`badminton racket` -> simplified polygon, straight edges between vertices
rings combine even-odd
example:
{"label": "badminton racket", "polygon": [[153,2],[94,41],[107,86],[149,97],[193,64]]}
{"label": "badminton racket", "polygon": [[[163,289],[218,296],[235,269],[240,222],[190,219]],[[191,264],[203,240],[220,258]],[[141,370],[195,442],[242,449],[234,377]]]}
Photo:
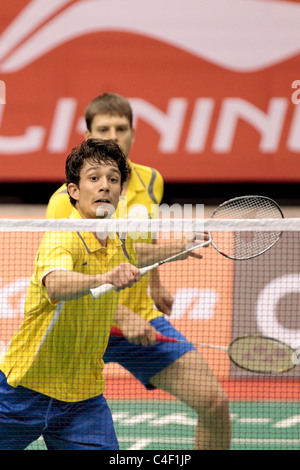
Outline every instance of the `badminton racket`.
{"label": "badminton racket", "polygon": [[[233,340],[228,347],[201,343],[192,343],[196,346],[204,348],[211,348],[226,351],[231,361],[240,368],[252,372],[263,374],[280,374],[291,370],[295,367],[296,361],[292,359],[296,351],[288,345],[278,340],[264,336],[254,335],[241,336]],[[156,342],[165,342],[187,344],[192,344],[186,340],[180,340],[157,333],[156,338]],[[120,329],[112,326],[110,335],[114,337],[125,337]]]}
{"label": "badminton racket", "polygon": [[[282,232],[278,231],[235,231],[209,232],[209,240],[192,246],[182,252],[153,264],[139,269],[142,276],[152,270],[168,262],[174,261],[183,255],[209,245],[212,245],[219,253],[228,258],[234,260],[247,260],[258,256],[264,253],[268,250],[280,239]],[[277,219],[282,219],[284,216],[278,204],[268,197],[251,195],[233,198],[219,205],[211,214],[211,219],[260,219],[264,218]],[[90,290],[91,295],[95,299],[115,289],[112,284],[105,284]]]}

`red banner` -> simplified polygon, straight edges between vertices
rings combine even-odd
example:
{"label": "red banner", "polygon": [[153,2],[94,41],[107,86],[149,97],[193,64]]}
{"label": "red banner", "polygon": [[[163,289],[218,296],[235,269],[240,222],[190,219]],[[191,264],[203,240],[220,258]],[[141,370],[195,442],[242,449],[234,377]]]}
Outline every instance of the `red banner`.
{"label": "red banner", "polygon": [[300,182],[300,124],[299,87],[300,43],[299,39],[300,7],[298,2],[259,0],[244,1],[238,0],[164,0],[164,9],[159,0],[154,0],[148,4],[137,0],[76,0],[58,0],[49,2],[19,0],[5,4],[0,20],[0,73],[2,96],[6,90],[6,104],[0,104],[0,181],[61,181],[64,176],[64,161],[71,148],[82,140],[85,127],[82,116],[89,100],[106,91],[118,92],[129,98],[135,112],[136,140],[131,157],[133,161],[157,168],[167,182]]}

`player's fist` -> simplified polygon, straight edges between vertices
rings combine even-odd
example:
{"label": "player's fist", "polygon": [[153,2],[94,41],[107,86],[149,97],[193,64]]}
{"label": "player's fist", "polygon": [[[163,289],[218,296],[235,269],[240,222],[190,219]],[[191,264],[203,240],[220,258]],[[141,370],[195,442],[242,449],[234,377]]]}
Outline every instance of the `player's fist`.
{"label": "player's fist", "polygon": [[139,269],[133,265],[129,263],[122,263],[107,273],[107,282],[114,285],[115,289],[119,291],[124,289],[130,287],[141,279],[141,275]]}

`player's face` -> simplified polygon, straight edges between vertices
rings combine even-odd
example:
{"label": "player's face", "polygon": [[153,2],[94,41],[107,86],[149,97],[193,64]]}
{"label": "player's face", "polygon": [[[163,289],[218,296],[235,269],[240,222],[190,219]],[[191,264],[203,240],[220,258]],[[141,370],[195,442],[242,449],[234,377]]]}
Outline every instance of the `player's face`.
{"label": "player's face", "polygon": [[121,191],[121,174],[117,166],[110,164],[97,164],[93,162],[86,161],[83,166],[80,172],[80,181],[78,187],[76,184],[70,183],[68,187],[69,193],[76,201],[76,208],[83,218],[109,217],[116,209],[118,204]]}
{"label": "player's face", "polygon": [[94,138],[106,140],[112,140],[116,142],[120,147],[127,158],[130,152],[131,147],[134,141],[134,131],[130,124],[128,120],[125,116],[111,115],[107,115],[97,114],[93,119],[90,133],[87,129],[86,134],[85,133],[86,138]]}

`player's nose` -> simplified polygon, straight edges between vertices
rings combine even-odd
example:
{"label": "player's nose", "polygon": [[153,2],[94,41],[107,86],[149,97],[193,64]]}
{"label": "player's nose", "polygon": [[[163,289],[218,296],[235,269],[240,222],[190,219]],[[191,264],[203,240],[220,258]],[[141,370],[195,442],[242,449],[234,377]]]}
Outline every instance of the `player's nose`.
{"label": "player's nose", "polygon": [[110,128],[109,133],[109,139],[112,140],[116,142],[118,138],[117,136],[117,132],[115,128]]}
{"label": "player's nose", "polygon": [[104,191],[109,191],[109,187],[108,180],[106,177],[102,177],[99,181],[98,190],[99,192]]}

